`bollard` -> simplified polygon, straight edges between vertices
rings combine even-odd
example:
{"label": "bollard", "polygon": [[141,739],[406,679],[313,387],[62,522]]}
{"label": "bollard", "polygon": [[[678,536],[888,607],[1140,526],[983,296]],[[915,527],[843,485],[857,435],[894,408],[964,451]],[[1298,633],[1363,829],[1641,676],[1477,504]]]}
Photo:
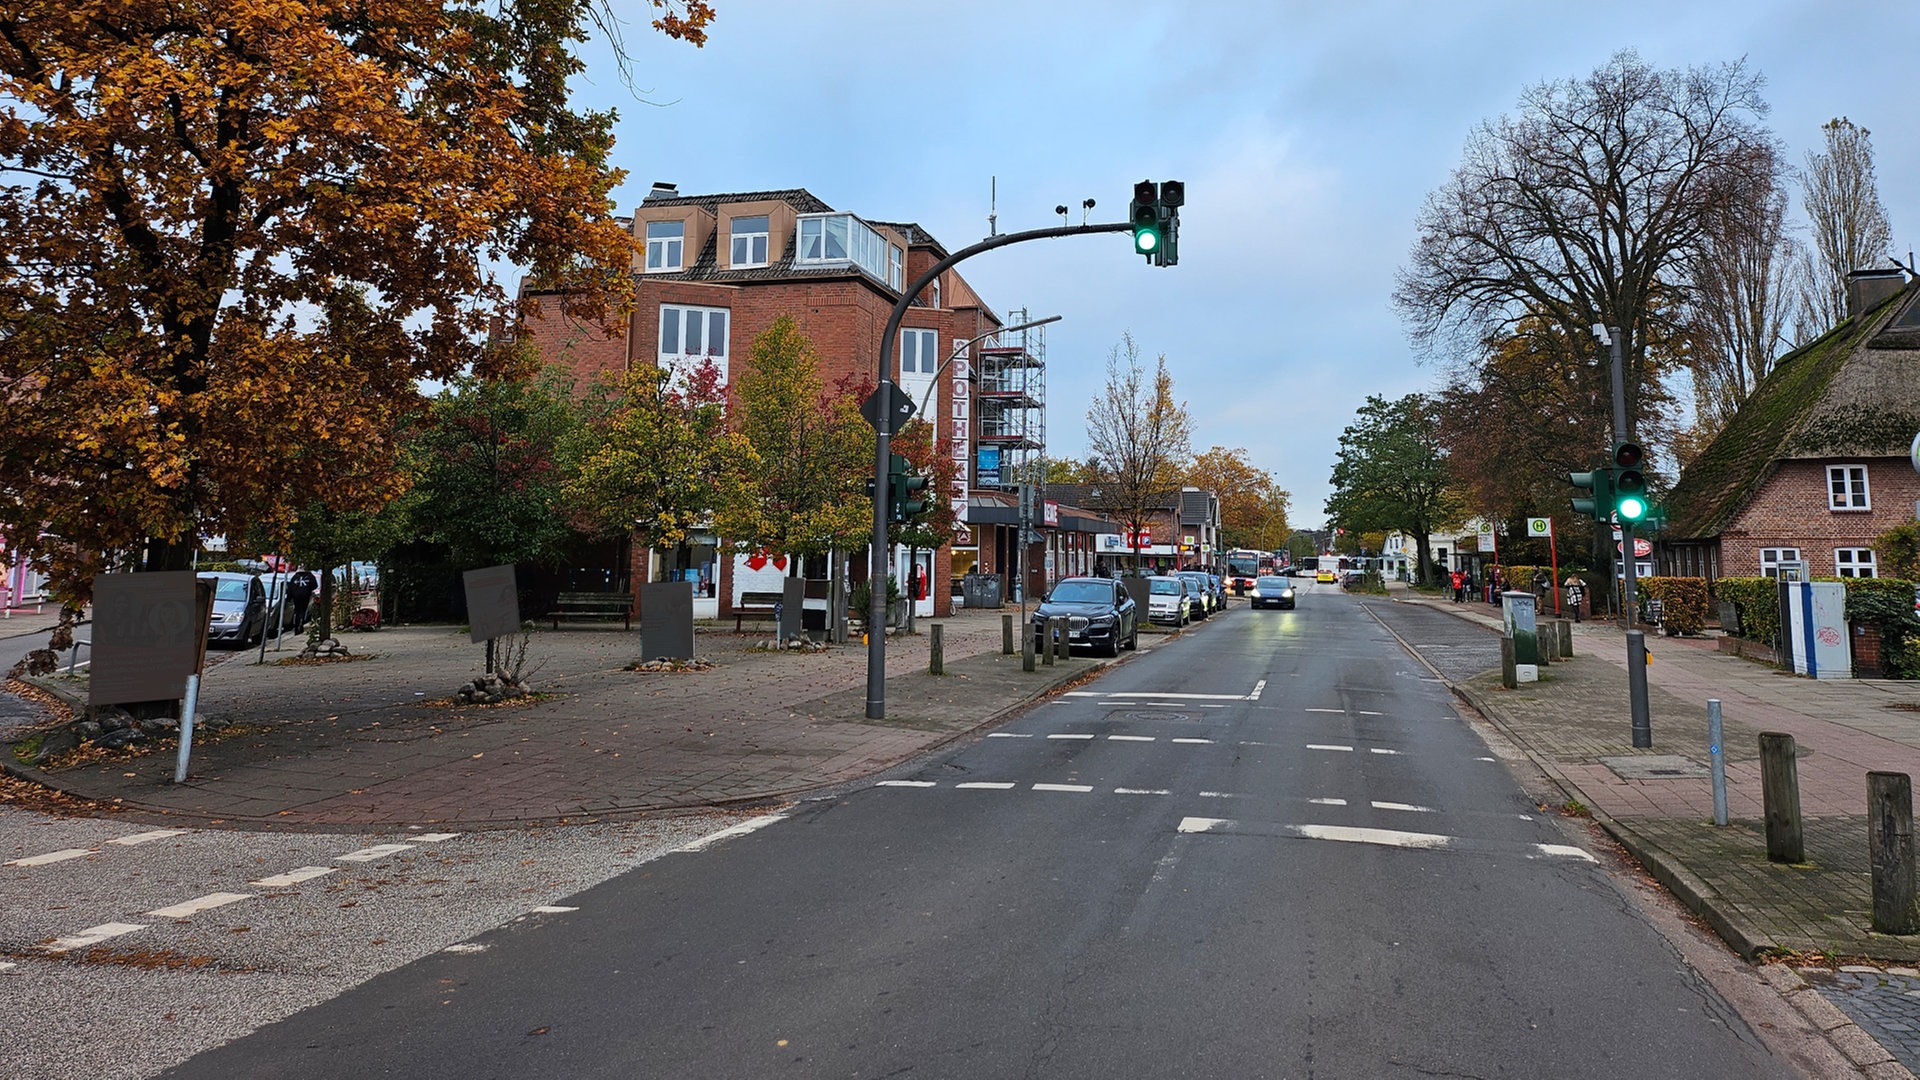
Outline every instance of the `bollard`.
{"label": "bollard", "polygon": [[1040,647],[1042,662],[1047,666],[1053,666],[1056,662],[1056,651],[1054,642],[1055,620],[1050,617],[1040,622],[1038,631],[1041,635]]}
{"label": "bollard", "polygon": [[1508,690],[1515,689],[1518,685],[1515,643],[1511,637],[1504,636],[1500,637],[1501,658],[1501,685]]}
{"label": "bollard", "polygon": [[1574,654],[1573,647],[1572,623],[1565,619],[1557,619],[1555,623],[1555,629],[1558,641],[1558,656],[1563,659],[1571,658]]}
{"label": "bollard", "polygon": [[1804,863],[1804,837],[1801,819],[1794,740],[1791,735],[1779,733],[1760,733],[1759,738],[1768,859],[1773,862]]}
{"label": "bollard", "polygon": [[184,784],[187,780],[197,704],[199,677],[197,673],[187,675],[184,699],[182,706],[174,776],[174,784]]}
{"label": "bollard", "polygon": [[1022,661],[1022,671],[1027,672],[1035,672],[1035,658],[1037,637],[1039,630],[1037,626],[1030,624],[1023,631],[1021,635],[1022,647],[1021,651]]}
{"label": "bollard", "polygon": [[1063,616],[1051,620],[1054,646],[1057,658],[1061,660],[1066,660],[1070,658],[1067,618]]}
{"label": "bollard", "polygon": [[1916,912],[1916,890],[1913,842],[1912,786],[1909,774],[1888,772],[1868,772],[1868,820],[1872,899],[1872,929],[1880,933],[1906,935],[1920,930],[1920,912]]}
{"label": "bollard", "polygon": [[1710,698],[1707,703],[1709,755],[1712,784],[1714,825],[1725,827],[1728,823],[1727,795],[1723,741],[1722,701]]}
{"label": "bollard", "polygon": [[1012,655],[1014,651],[1013,615],[1002,613],[1002,655]]}
{"label": "bollard", "polygon": [[935,623],[930,626],[930,650],[929,673],[933,675],[944,675],[943,644],[943,624]]}

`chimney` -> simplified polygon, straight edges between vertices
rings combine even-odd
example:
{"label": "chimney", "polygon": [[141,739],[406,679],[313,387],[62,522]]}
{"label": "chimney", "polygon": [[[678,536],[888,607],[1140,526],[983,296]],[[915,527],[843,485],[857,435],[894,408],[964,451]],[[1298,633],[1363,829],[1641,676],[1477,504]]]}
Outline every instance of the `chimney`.
{"label": "chimney", "polygon": [[1847,274],[1847,315],[1850,319],[1870,310],[1902,290],[1906,285],[1905,273],[1897,268],[1853,270]]}
{"label": "chimney", "polygon": [[654,199],[673,198],[679,195],[677,187],[673,182],[655,181],[646,198],[650,200]]}

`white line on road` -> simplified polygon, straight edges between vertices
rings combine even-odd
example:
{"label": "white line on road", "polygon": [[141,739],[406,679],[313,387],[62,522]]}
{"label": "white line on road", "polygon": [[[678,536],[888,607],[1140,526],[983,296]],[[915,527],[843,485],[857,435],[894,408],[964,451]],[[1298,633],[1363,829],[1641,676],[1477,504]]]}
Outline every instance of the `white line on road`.
{"label": "white line on road", "polygon": [[1234,694],[1175,693],[1169,692],[1108,692],[1097,695],[1112,698],[1140,698],[1173,699],[1203,701],[1233,701],[1248,700],[1246,695]]}
{"label": "white line on road", "polygon": [[1009,782],[966,782],[954,785],[958,789],[999,790],[1006,790],[1014,788],[1016,784]]}
{"label": "white line on road", "polygon": [[1173,743],[1180,744],[1198,745],[1203,744],[1211,744],[1214,740],[1203,738],[1182,737],[1169,740]]}
{"label": "white line on road", "polygon": [[1078,793],[1089,793],[1094,789],[1090,786],[1082,785],[1039,783],[1032,784],[1032,790],[1039,791]]}
{"label": "white line on road", "polygon": [[1374,711],[1359,710],[1356,714],[1364,716],[1383,716],[1387,714],[1382,712]]}
{"label": "white line on road", "polygon": [[122,837],[107,842],[111,844],[125,846],[133,846],[153,841],[186,834],[190,830],[180,829],[158,829]]}
{"label": "white line on road", "polygon": [[1210,831],[1216,827],[1232,824],[1228,819],[1219,819],[1195,817],[1183,817],[1176,830],[1181,833],[1196,833]]}
{"label": "white line on road", "polygon": [[63,952],[96,944],[114,937],[147,928],[144,924],[131,924],[112,922],[90,928],[70,937],[59,938],[42,947],[48,952]]}
{"label": "white line on road", "polygon": [[253,894],[244,894],[216,892],[177,904],[149,911],[144,914],[164,918],[186,918],[200,912],[223,906],[240,901],[253,898]]}
{"label": "white line on road", "polygon": [[1028,733],[992,732],[987,735],[988,738],[1032,738],[1032,734]]}
{"label": "white line on road", "polygon": [[1268,680],[1262,679],[1257,681],[1252,691],[1248,696],[1248,700],[1258,701]]}
{"label": "white line on road", "polygon": [[1371,806],[1375,809],[1410,812],[1431,813],[1436,812],[1433,808],[1419,805],[1380,801],[1372,801]]}
{"label": "white line on road", "polygon": [[410,849],[414,845],[394,843],[373,846],[343,855],[334,857],[336,861],[369,862]]}
{"label": "white line on road", "polygon": [[573,906],[543,905],[531,909],[533,913],[546,914],[551,914],[568,913],[577,911],[579,907]]}
{"label": "white line on road", "polygon": [[1401,752],[1395,749],[1379,748],[1370,748],[1370,752],[1377,755],[1398,756]]}
{"label": "white line on road", "polygon": [[1094,733],[1054,733],[1047,736],[1048,740],[1091,740],[1095,738]]}
{"label": "white line on road", "polygon": [[471,954],[483,952],[490,946],[478,943],[457,943],[443,948],[443,952],[458,954]]}
{"label": "white line on road", "polygon": [[751,833],[785,818],[786,814],[769,814],[756,817],[697,839],[676,849],[677,852],[698,852],[715,843]]}
{"label": "white line on road", "polygon": [[1307,708],[1303,711],[1310,713],[1318,713],[1337,714],[1344,715],[1345,710],[1334,708]]}
{"label": "white line on road", "polygon": [[1177,826],[1178,833],[1199,833],[1222,834],[1241,832],[1248,834],[1312,839],[1419,850],[1449,850],[1486,853],[1517,852],[1528,858],[1559,857],[1595,862],[1594,857],[1583,849],[1569,845],[1480,841],[1439,834],[1331,825],[1250,823],[1244,827],[1233,819],[1186,817]]}
{"label": "white line on road", "polygon": [[1171,794],[1169,789],[1145,789],[1115,788],[1113,793],[1123,795],[1151,795],[1162,796]]}
{"label": "white line on road", "polygon": [[26,867],[46,865],[94,854],[97,849],[64,849],[56,851],[8,861],[3,865]]}
{"label": "white line on road", "polygon": [[900,780],[886,780],[877,782],[875,786],[884,787],[929,788],[936,786],[936,782],[928,781]]}
{"label": "white line on road", "polygon": [[1151,742],[1156,741],[1156,737],[1133,735],[1124,735],[1116,734],[1107,736],[1109,741]]}
{"label": "white line on road", "polygon": [[1202,791],[1197,793],[1200,798],[1211,798],[1228,799],[1240,797],[1234,794],[1216,791]]}
{"label": "white line on road", "polygon": [[1306,749],[1318,751],[1352,752],[1354,748],[1349,745],[1321,744],[1307,744]]}
{"label": "white line on road", "polygon": [[335,872],[337,868],[306,866],[281,874],[269,876],[249,883],[256,886],[268,888],[285,888]]}
{"label": "white line on road", "polygon": [[426,833],[410,836],[410,840],[417,843],[440,843],[457,837],[462,834],[455,832],[436,832],[434,833]]}
{"label": "white line on road", "polygon": [[1341,798],[1313,798],[1308,801],[1314,804],[1336,806],[1344,806],[1348,805],[1347,799]]}

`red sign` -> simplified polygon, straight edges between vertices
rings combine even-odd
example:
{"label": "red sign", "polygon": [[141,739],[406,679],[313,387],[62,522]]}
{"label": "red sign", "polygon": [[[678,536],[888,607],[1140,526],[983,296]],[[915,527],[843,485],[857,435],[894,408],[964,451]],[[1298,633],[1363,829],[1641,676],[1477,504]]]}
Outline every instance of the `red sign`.
{"label": "red sign", "polygon": [[[1653,546],[1651,541],[1641,538],[1636,538],[1634,544],[1635,558],[1647,558],[1653,553]],[[1622,551],[1622,545],[1616,542],[1616,554]]]}

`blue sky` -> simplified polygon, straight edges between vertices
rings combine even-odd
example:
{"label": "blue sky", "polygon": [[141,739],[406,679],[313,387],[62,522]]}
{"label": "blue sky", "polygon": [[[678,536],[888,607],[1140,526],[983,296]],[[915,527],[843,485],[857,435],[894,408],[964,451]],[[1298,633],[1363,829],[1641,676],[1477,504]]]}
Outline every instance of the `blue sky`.
{"label": "blue sky", "polygon": [[1050,453],[1081,457],[1085,414],[1120,334],[1130,331],[1148,358],[1163,353],[1195,421],[1194,448],[1241,447],[1292,492],[1295,525],[1321,525],[1338,435],[1368,393],[1391,397],[1433,387],[1439,369],[1414,354],[1388,300],[1424,195],[1446,179],[1474,125],[1512,110],[1526,86],[1584,75],[1624,47],[1662,68],[1744,59],[1766,76],[1771,126],[1796,165],[1820,140],[1820,124],[1840,114],[1871,130],[1879,181],[1900,254],[1920,245],[1920,113],[1911,100],[1920,50],[1920,4],[1878,5],[1870,26],[1843,17],[1868,7],[1779,2],[1568,5],[1555,3],[1001,2],[714,0],[719,15],[702,50],[629,28],[637,98],[597,48],[578,87],[581,103],[620,111],[615,161],[630,174],[618,201],[628,211],[657,179],[691,193],[806,187],[834,207],[877,220],[916,220],[952,250],[986,236],[990,186],[997,179],[1000,232],[1060,224],[1053,206],[1097,199],[1094,220],[1121,220],[1134,180],[1181,178],[1188,188],[1177,268],[1149,268],[1122,235],[1047,241],[990,252],[959,268],[993,307],[1065,316],[1048,328]]}

